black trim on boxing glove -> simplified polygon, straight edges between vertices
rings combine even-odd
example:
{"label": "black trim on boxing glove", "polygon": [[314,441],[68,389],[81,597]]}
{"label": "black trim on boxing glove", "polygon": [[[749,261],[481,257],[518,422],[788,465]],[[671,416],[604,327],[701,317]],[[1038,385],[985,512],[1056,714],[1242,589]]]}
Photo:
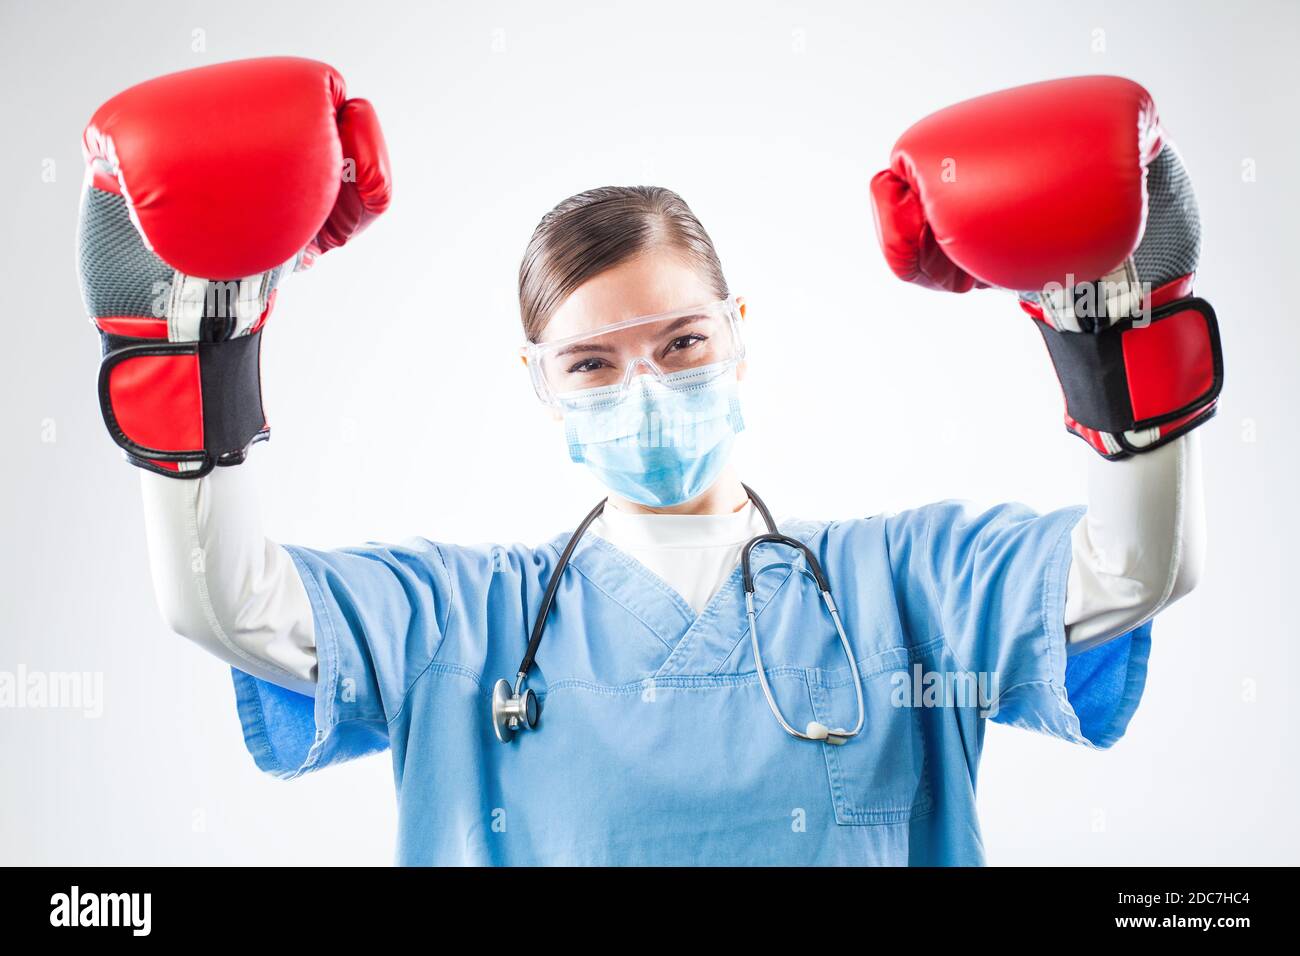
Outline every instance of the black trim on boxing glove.
{"label": "black trim on boxing glove", "polygon": [[[249,334],[220,342],[171,342],[103,334],[104,350],[98,381],[98,395],[103,419],[111,437],[125,451],[131,464],[172,478],[195,479],[210,473],[214,467],[235,465],[244,462],[249,445],[270,437],[262,403],[260,367],[261,328]],[[114,407],[111,385],[113,370],[129,360],[147,357],[187,357],[196,357],[198,368],[198,399],[202,416],[202,448],[163,449],[146,446],[130,437],[119,421],[120,411]],[[171,470],[158,462],[200,462],[198,469]]]}
{"label": "black trim on boxing glove", "polygon": [[199,344],[199,362],[203,400],[205,449],[216,454],[217,466],[238,464],[244,460],[247,448],[255,441],[266,438],[269,432],[262,403],[260,368],[261,329],[223,342],[204,342]]}
{"label": "black trim on boxing glove", "polygon": [[[1150,450],[1210,418],[1202,415],[1149,445],[1135,447],[1123,438],[1124,433],[1172,422],[1213,404],[1221,392],[1223,381],[1223,359],[1217,319],[1212,305],[1196,296],[1173,301],[1152,310],[1149,321],[1121,320],[1098,332],[1059,331],[1044,321],[1037,321],[1065,396],[1068,415],[1082,426],[1111,434],[1129,454]],[[1142,354],[1140,336],[1164,336],[1166,329],[1161,323],[1184,313],[1194,313],[1204,320],[1203,332],[1192,341],[1176,343],[1179,353]],[[1134,381],[1131,374],[1141,377],[1178,374],[1178,363],[1203,363],[1207,358],[1210,364],[1208,384],[1194,393],[1178,389],[1179,381],[1156,382],[1153,395],[1149,382]],[[1135,398],[1140,399],[1143,413],[1139,418]]]}

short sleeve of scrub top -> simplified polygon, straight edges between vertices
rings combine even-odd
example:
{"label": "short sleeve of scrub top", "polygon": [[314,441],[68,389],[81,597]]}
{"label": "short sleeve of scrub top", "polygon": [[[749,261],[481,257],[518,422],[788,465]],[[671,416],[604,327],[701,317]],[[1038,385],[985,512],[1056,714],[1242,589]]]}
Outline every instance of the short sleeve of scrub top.
{"label": "short sleeve of scrub top", "polygon": [[408,687],[432,661],[445,629],[452,593],[448,575],[437,547],[428,541],[415,540],[402,546],[375,545],[331,551],[287,547],[305,587],[313,612],[318,661],[317,692],[314,699],[257,679],[233,668],[238,710],[247,746],[259,768],[279,776],[293,777],[333,763],[388,749],[388,722],[402,706]]}
{"label": "short sleeve of scrub top", "polygon": [[1071,558],[1070,533],[1085,510],[1076,506],[1040,516],[1021,504],[1002,504],[980,512],[954,499],[888,517],[888,541],[897,592],[911,597],[901,610],[914,632],[940,634],[965,672],[996,676],[997,698],[990,710],[993,720],[1099,748],[1109,747],[1122,736],[1144,689],[1151,637],[1150,622],[1110,641],[1077,652],[1066,643],[1064,625],[1065,592]]}

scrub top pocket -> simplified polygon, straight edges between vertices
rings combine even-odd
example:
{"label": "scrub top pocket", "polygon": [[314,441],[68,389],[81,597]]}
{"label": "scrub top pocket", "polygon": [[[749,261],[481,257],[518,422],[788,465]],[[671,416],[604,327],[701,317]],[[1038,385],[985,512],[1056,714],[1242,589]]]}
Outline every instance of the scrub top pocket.
{"label": "scrub top pocket", "polygon": [[[864,697],[865,719],[862,731],[842,745],[821,744],[837,823],[844,825],[876,825],[904,823],[933,810],[933,796],[929,777],[920,714],[916,707],[895,705],[897,680],[907,677],[910,659],[907,649],[896,648],[859,663]],[[809,691],[816,719],[830,728],[852,726],[858,710],[852,677],[847,667],[835,670],[812,670],[808,674]]]}

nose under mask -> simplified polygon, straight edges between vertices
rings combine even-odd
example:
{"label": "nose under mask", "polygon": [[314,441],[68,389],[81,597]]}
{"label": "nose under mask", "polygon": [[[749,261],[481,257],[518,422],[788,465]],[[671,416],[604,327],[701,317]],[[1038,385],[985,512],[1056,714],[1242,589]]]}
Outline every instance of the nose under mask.
{"label": "nose under mask", "polygon": [[636,376],[624,392],[620,385],[578,392],[564,401],[564,422],[571,459],[585,465],[612,493],[649,507],[667,507],[687,502],[710,488],[726,463],[736,435],[744,428],[733,364],[722,367],[703,367],[658,378],[648,374]]}

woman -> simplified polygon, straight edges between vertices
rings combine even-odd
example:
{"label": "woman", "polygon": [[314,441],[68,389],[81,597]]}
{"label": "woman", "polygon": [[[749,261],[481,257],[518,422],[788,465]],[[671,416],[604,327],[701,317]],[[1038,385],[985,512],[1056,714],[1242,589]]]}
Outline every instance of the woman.
{"label": "woman", "polygon": [[[229,455],[188,460],[128,447],[142,471],[151,560],[160,605],[172,628],[232,665],[247,745],[261,768],[286,778],[390,747],[400,807],[398,861],[405,864],[973,864],[983,862],[973,788],[986,718],[1104,748],[1121,735],[1142,691],[1152,616],[1193,587],[1203,546],[1196,435],[1167,435],[1145,454],[1090,462],[1088,506],[1039,515],[1014,504],[975,514],[953,501],[886,516],[835,522],[781,521],[780,538],[745,544],[772,531],[764,506],[731,467],[729,452],[739,431],[745,301],[732,293],[707,232],[679,196],[661,187],[609,187],[572,196],[543,217],[527,247],[518,282],[528,365],[539,397],[561,417],[571,455],[603,480],[610,497],[578,537],[565,532],[538,546],[466,547],[425,540],[331,551],[281,546],[263,537],[252,475]],[[182,269],[149,209],[131,212],[163,267],[192,276],[223,272]],[[91,313],[105,326],[86,247],[103,226],[92,202],[83,211],[83,280]],[[190,113],[228,108],[232,74],[207,73]],[[279,137],[292,94],[263,105],[266,138]],[[278,272],[269,271],[247,292],[264,319]],[[348,208],[386,205],[386,162],[382,190],[370,179]],[[119,182],[139,175],[118,145],[113,161]],[[877,208],[888,253],[896,254],[889,211]],[[106,399],[116,411],[133,401],[126,383]],[[916,257],[934,285],[934,250]],[[192,460],[201,477],[176,480]]]}

